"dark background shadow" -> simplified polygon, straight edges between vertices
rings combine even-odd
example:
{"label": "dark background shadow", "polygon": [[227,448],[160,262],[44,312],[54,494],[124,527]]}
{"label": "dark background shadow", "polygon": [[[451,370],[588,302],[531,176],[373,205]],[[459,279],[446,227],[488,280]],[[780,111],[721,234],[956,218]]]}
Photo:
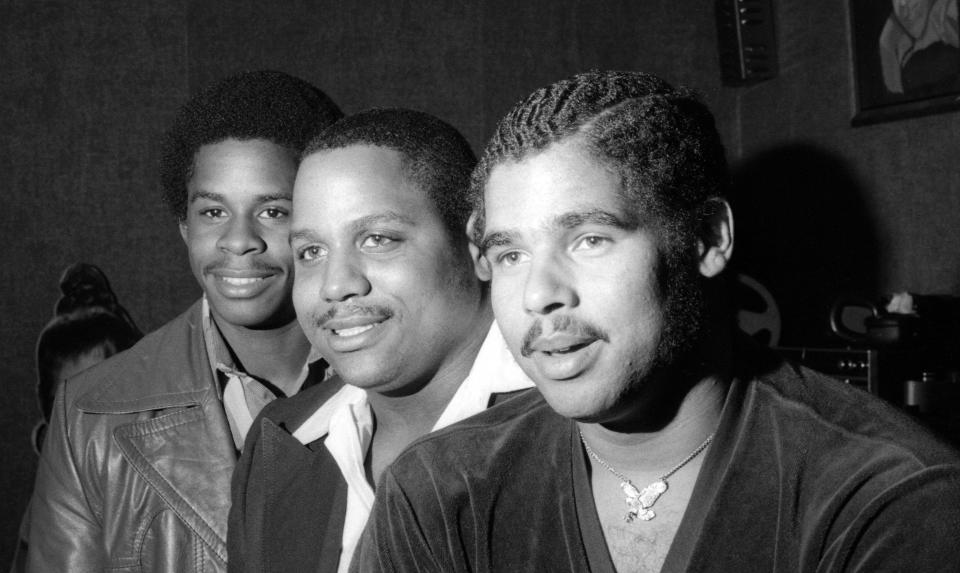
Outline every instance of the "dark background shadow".
{"label": "dark background shadow", "polygon": [[842,159],[812,143],[795,143],[769,149],[748,158],[733,169],[734,189],[731,196],[735,225],[735,244],[733,268],[754,278],[768,289],[779,306],[782,322],[780,346],[842,347],[842,341],[830,331],[829,311],[838,295],[856,295],[872,300],[878,297],[880,273],[879,232],[864,197],[864,191],[851,170]]}

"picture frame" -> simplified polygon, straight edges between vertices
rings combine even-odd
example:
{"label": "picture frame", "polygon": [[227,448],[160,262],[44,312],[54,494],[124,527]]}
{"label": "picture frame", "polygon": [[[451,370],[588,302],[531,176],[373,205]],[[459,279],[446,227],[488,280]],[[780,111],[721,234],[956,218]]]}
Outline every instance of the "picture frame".
{"label": "picture frame", "polygon": [[855,91],[855,111],[850,123],[857,126],[960,109],[960,42],[957,37],[957,18],[958,0],[848,0],[852,59]]}

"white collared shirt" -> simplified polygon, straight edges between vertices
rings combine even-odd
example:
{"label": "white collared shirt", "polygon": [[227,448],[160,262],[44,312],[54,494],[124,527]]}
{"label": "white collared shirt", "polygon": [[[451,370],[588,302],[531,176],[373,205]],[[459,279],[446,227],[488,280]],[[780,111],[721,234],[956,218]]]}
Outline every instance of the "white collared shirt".
{"label": "white collared shirt", "polygon": [[[218,394],[222,402],[236,449],[241,450],[253,421],[265,405],[277,398],[275,392],[236,366],[232,359],[226,342],[220,333],[213,319],[207,297],[203,294],[201,315],[203,336],[208,358]],[[293,395],[301,389],[310,374],[310,364],[322,358],[316,348],[312,348],[298,378],[285,396]],[[324,380],[332,374],[328,368],[324,375]]]}
{"label": "white collared shirt", "polygon": [[[346,385],[314,412],[292,435],[303,444],[308,444],[326,435],[324,445],[336,462],[348,486],[347,502],[338,572],[346,572],[373,505],[374,492],[365,477],[364,460],[372,439],[373,419],[365,390]],[[493,394],[514,391],[532,387],[533,383],[523,372],[512,357],[498,327],[494,321],[480,349],[470,372],[450,401],[431,431],[436,431],[486,409]]]}

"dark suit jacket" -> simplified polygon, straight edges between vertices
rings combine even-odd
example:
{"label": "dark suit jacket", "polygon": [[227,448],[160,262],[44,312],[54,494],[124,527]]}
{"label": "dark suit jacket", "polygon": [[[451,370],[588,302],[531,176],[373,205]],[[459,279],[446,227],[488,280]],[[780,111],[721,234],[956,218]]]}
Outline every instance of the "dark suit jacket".
{"label": "dark suit jacket", "polygon": [[[291,398],[277,400],[266,406],[248,434],[243,453],[234,474],[232,484],[232,505],[229,518],[228,537],[229,572],[275,572],[308,571],[335,572],[338,567],[346,508],[347,485],[335,461],[324,445],[324,437],[304,446],[291,434],[343,385],[338,378],[306,390]],[[497,393],[491,396],[490,407],[524,391]]]}
{"label": "dark suit jacket", "polygon": [[[246,440],[244,450],[232,479],[232,505],[229,516],[228,537],[229,571],[336,571],[346,505],[347,486],[335,461],[320,439],[305,446],[290,434],[343,385],[338,378],[333,379],[304,391],[293,399],[279,399],[267,405],[252,426]],[[329,540],[328,546],[318,545],[323,538]]]}

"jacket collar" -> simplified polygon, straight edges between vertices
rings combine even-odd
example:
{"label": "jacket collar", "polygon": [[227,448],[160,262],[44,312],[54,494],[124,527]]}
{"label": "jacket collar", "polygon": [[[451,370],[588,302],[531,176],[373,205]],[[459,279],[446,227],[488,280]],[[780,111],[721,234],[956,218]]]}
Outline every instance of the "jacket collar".
{"label": "jacket collar", "polygon": [[78,399],[77,406],[80,410],[91,413],[120,414],[198,405],[203,402],[208,394],[216,391],[203,339],[201,315],[201,302],[197,301],[188,310],[160,329],[148,335],[135,346],[106,362],[98,373],[104,381]]}
{"label": "jacket collar", "polygon": [[126,460],[177,515],[222,559],[226,560],[226,528],[230,503],[230,482],[237,456],[222,404],[217,395],[202,336],[201,308],[198,302],[180,316],[142,340],[131,349],[106,362],[94,373],[102,382],[78,399],[75,406],[85,412],[101,414],[134,414],[164,409],[174,409],[170,414],[137,416],[112,428],[112,438]]}

